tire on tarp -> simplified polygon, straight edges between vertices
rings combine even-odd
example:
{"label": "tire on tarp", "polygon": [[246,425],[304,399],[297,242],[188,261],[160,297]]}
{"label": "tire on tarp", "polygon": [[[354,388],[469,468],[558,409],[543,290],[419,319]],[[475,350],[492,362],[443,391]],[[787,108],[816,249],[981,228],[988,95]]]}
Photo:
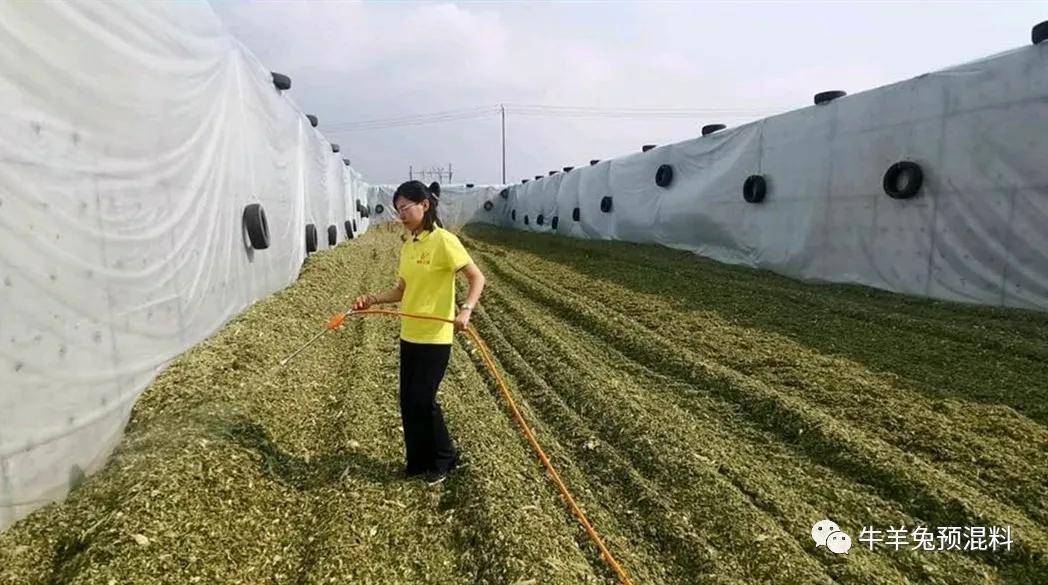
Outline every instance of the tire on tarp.
{"label": "tire on tarp", "polygon": [[746,202],[751,203],[759,203],[763,201],[766,195],[767,187],[766,179],[761,175],[751,175],[744,181],[743,190],[743,197]]}
{"label": "tire on tarp", "polygon": [[914,197],[919,191],[923,183],[923,171],[919,164],[909,161],[901,161],[894,164],[886,171],[883,181],[883,187],[886,194],[893,199],[908,199]]}
{"label": "tire on tarp", "polygon": [[253,249],[260,250],[269,248],[270,238],[268,224],[264,209],[260,203],[253,203],[246,206],[243,213],[243,225],[248,234],[248,238]]}

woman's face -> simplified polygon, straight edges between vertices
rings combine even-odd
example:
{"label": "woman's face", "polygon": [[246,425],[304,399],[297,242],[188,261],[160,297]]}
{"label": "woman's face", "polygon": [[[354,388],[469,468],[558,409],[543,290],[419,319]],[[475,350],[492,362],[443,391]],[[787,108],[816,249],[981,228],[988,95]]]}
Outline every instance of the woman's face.
{"label": "woman's face", "polygon": [[429,206],[429,202],[425,201],[418,203],[411,201],[407,198],[401,197],[395,202],[395,210],[398,214],[399,219],[403,224],[406,229],[413,232],[421,226],[423,216]]}

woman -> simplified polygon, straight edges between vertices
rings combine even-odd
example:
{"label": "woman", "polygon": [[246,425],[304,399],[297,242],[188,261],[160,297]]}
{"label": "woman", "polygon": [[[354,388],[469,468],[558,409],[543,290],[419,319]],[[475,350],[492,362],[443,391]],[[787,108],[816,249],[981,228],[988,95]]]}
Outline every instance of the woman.
{"label": "woman", "polygon": [[[459,463],[459,456],[450,439],[436,395],[449,361],[454,331],[464,331],[484,287],[485,277],[475,265],[457,236],[442,228],[437,213],[439,186],[427,187],[419,181],[408,181],[398,187],[393,197],[393,206],[403,225],[412,237],[403,244],[400,253],[397,287],[377,294],[366,294],[355,299],[354,310],[363,310],[374,304],[401,302],[401,312],[455,319],[453,323],[407,317],[401,317],[400,352],[400,407],[404,433],[406,457],[405,477],[422,476],[430,483],[440,482]],[[469,283],[467,298],[455,315],[455,273],[463,271]]]}

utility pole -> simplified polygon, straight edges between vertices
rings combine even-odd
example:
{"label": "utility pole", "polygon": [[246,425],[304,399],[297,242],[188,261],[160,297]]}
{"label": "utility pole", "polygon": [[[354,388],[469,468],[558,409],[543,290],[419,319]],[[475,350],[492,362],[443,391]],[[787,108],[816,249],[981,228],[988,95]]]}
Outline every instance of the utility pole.
{"label": "utility pole", "polygon": [[501,133],[502,141],[502,184],[506,184],[506,170],[505,137],[505,105],[500,103],[502,129]]}
{"label": "utility pole", "polygon": [[448,183],[450,184],[452,181],[452,165],[449,161],[448,170]]}
{"label": "utility pole", "polygon": [[413,166],[411,165],[409,165],[409,180],[413,180]]}

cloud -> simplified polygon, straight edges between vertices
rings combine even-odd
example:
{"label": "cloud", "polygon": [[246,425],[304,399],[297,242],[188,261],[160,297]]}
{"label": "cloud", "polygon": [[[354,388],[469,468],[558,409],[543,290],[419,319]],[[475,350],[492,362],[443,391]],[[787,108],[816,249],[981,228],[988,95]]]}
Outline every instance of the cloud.
{"label": "cloud", "polygon": [[[393,182],[405,177],[408,165],[455,164],[463,177],[476,182],[498,182],[500,163],[498,117],[367,132],[338,132],[331,124],[494,105],[500,102],[579,106],[767,109],[776,112],[808,106],[815,92],[831,89],[859,92],[962,61],[964,56],[990,53],[1028,42],[1032,5],[1014,4],[1005,12],[988,5],[968,14],[946,5],[916,3],[908,6],[905,19],[879,5],[681,3],[449,3],[231,3],[214,1],[215,10],[233,33],[268,66],[294,78],[293,99],[321,117],[320,129],[338,142],[370,181]],[[511,117],[507,120],[509,181],[572,164],[634,152],[642,143],[668,143],[694,137],[703,123],[722,122],[733,126],[760,116],[715,116],[699,120]]]}

